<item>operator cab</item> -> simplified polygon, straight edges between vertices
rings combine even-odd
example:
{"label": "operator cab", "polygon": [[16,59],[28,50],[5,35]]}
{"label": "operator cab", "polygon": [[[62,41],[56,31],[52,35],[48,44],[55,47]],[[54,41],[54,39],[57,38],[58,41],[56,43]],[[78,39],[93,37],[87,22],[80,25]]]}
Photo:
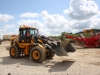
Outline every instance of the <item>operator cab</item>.
{"label": "operator cab", "polygon": [[34,36],[38,34],[38,29],[27,26],[23,25],[25,26],[20,26],[19,31],[19,42],[22,43],[30,43],[31,41],[32,36]]}

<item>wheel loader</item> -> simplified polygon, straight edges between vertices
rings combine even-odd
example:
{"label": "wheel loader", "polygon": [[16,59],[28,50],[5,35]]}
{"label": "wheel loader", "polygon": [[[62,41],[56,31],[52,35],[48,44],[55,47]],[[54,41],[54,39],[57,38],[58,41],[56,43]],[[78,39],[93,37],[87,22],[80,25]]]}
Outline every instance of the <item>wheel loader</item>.
{"label": "wheel loader", "polygon": [[70,40],[63,41],[61,42],[53,40],[48,37],[41,35],[39,33],[38,29],[24,25],[22,26],[20,26],[19,29],[19,34],[20,35],[11,37],[10,41],[10,45],[7,49],[9,50],[9,54],[11,58],[16,58],[14,59],[18,58],[23,55],[25,56],[29,56],[33,62],[34,62],[38,63],[43,61],[47,58],[53,58],[55,54],[59,56],[67,56],[67,52],[74,52],[75,50],[73,46],[70,42]]}

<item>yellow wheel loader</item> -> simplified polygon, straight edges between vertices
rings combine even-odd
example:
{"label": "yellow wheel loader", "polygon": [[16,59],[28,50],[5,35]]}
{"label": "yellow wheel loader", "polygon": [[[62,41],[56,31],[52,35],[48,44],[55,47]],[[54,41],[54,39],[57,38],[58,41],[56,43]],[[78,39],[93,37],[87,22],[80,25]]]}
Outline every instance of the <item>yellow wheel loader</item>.
{"label": "yellow wheel loader", "polygon": [[63,42],[58,42],[42,35],[40,35],[38,29],[31,27],[23,25],[24,26],[20,26],[19,29],[19,34],[20,35],[11,37],[10,41],[11,43],[9,47],[7,48],[9,51],[9,52],[11,58],[15,58],[15,59],[20,57],[21,55],[30,56],[31,60],[34,62],[38,63],[43,61],[47,58],[53,58],[55,54],[59,56],[67,56],[67,52],[74,52],[75,50],[71,43],[70,44],[70,40],[62,41]]}

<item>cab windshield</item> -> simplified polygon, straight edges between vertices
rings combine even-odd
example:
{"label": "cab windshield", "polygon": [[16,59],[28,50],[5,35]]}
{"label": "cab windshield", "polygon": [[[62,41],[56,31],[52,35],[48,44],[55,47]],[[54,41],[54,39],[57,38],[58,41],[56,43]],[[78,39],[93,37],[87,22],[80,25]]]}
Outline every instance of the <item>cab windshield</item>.
{"label": "cab windshield", "polygon": [[39,33],[37,29],[35,29],[35,35],[39,35],[37,34]]}
{"label": "cab windshield", "polygon": [[30,35],[34,35],[35,32],[34,29],[30,29]]}
{"label": "cab windshield", "polygon": [[38,30],[36,29],[30,29],[30,34],[34,36],[38,34]]}

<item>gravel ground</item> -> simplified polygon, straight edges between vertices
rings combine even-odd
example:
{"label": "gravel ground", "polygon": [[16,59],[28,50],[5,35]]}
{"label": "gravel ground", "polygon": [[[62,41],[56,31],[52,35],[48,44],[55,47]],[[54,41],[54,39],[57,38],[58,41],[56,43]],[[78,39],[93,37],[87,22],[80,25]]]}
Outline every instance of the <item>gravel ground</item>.
{"label": "gravel ground", "polygon": [[9,51],[4,48],[8,45],[9,45],[9,41],[5,41],[7,42],[3,42],[1,46],[0,44],[0,75],[9,75],[7,74],[14,75],[100,75],[100,49],[98,48],[89,48],[81,49],[77,49],[77,51],[73,53],[70,53],[69,56],[65,57],[67,56],[60,57],[56,56],[51,60],[46,60],[42,63],[35,63],[31,61],[29,57],[22,57],[18,59],[13,59],[9,57]]}

